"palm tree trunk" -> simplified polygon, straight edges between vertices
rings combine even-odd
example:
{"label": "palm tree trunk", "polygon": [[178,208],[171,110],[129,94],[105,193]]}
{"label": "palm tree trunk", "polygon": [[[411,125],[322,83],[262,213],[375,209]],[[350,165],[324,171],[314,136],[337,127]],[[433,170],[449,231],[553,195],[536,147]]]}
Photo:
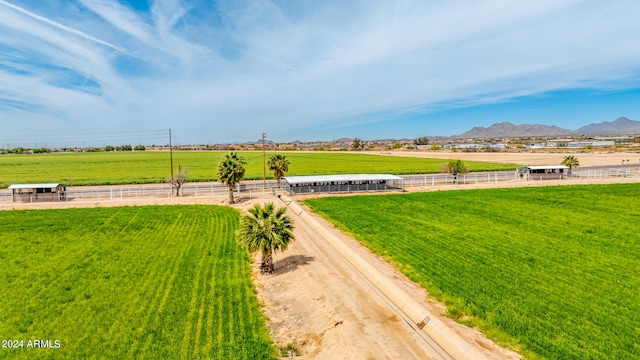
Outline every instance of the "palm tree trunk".
{"label": "palm tree trunk", "polygon": [[263,274],[272,274],[274,271],[273,259],[272,254],[271,252],[263,252],[262,257],[262,263],[260,267],[260,273]]}
{"label": "palm tree trunk", "polygon": [[233,190],[233,185],[229,185],[229,204],[234,204],[234,197],[233,193],[234,189]]}

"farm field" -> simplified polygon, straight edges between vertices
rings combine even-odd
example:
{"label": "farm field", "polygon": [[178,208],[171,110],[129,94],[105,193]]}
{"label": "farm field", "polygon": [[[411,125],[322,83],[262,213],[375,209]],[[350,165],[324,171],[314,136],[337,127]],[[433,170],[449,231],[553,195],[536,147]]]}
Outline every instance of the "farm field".
{"label": "farm field", "polygon": [[463,323],[477,327],[491,338],[524,354],[526,358],[573,359],[640,359],[640,219],[640,184],[619,184],[453,191],[377,196],[342,197],[308,199],[305,203],[378,254],[388,259],[410,278],[428,289],[430,294],[447,304],[449,316]]}
{"label": "farm field", "polygon": [[[64,183],[68,185],[97,185],[159,183],[165,182],[170,173],[169,152],[114,152],[110,153],[62,153],[40,154],[0,154],[0,187],[5,188],[14,183]],[[367,173],[411,174],[422,173],[438,173],[445,160],[437,159],[381,156],[372,154],[282,152],[291,163],[287,176],[328,174]],[[226,152],[192,152],[173,152],[174,172],[181,166],[188,169],[188,181],[216,181],[217,165]],[[245,179],[263,179],[263,157],[261,152],[239,152],[247,161]],[[508,164],[468,161],[467,165],[474,171],[511,170],[517,168],[516,164]],[[267,178],[273,178],[273,174],[267,170]],[[272,153],[268,151],[267,158]]]}
{"label": "farm field", "polygon": [[[236,242],[234,233],[239,217],[236,210],[223,206],[160,206],[18,211],[0,211],[0,290],[0,339],[23,340],[23,348],[0,348],[0,359],[56,358],[167,359],[171,358],[264,359],[276,358],[277,350],[271,342],[251,279],[250,257]],[[29,340],[50,340],[50,347],[58,340],[59,348],[27,348]]]}

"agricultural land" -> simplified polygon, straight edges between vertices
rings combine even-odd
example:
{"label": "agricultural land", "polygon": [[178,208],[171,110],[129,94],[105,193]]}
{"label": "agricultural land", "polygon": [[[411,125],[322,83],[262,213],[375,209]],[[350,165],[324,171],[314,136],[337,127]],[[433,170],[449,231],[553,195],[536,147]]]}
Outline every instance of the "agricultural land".
{"label": "agricultural land", "polygon": [[[0,187],[5,188],[11,184],[22,183],[48,183],[57,182],[72,186],[89,185],[137,184],[166,182],[171,173],[169,152],[142,152],[19,154],[0,154]],[[374,154],[293,152],[284,154],[291,164],[287,176],[330,174],[368,173],[411,174],[439,173],[446,160],[438,159],[382,156]],[[174,172],[180,167],[185,168],[188,174],[188,181],[217,181],[216,169],[219,162],[227,152],[205,152],[185,151],[173,153]],[[240,152],[247,162],[245,179],[263,179],[263,152]],[[477,161],[467,161],[470,171],[514,170],[518,165]],[[274,175],[267,168],[267,178],[272,179]],[[267,158],[274,153],[266,152]]]}
{"label": "agricultural land", "polygon": [[[419,283],[447,306],[448,317],[478,328],[494,340],[530,358],[640,358],[638,344],[640,292],[637,215],[639,185],[534,187],[577,183],[565,180],[531,183],[485,184],[490,187],[525,186],[518,189],[467,190],[486,186],[475,184],[444,186],[442,191],[402,195],[309,199],[309,205],[409,276],[410,280],[376,256],[371,255],[351,237],[333,230],[370,262],[386,269],[384,275],[395,280],[439,318],[444,309],[412,281]],[[63,339],[60,349],[0,351],[0,358],[144,357],[149,358],[271,358],[276,354],[257,304],[246,253],[232,240],[239,213],[228,208],[174,204],[222,204],[222,199],[189,198],[129,199],[118,201],[84,201],[20,204],[9,208],[79,208],[66,210],[28,211],[0,211],[0,288],[11,289],[0,301],[0,337]],[[361,287],[328,249],[323,254],[312,230],[297,227],[297,239],[286,253],[276,258],[276,276],[259,276],[253,263],[254,280],[273,340],[301,353],[303,358],[334,358],[351,354],[417,359],[420,346],[404,326],[384,305],[371,306],[376,296]],[[169,171],[167,152],[0,155],[0,188],[19,182],[55,182],[51,174],[75,173],[75,179],[66,175],[58,181],[74,185],[164,182]],[[413,173],[405,158],[436,156],[440,159],[417,159],[417,173],[427,173],[424,160],[431,160],[434,173],[449,158],[498,163],[480,164],[472,171],[513,169],[518,164],[558,164],[563,154],[449,153],[394,152],[386,154],[330,153],[285,153],[291,163],[289,175],[310,175],[320,165],[323,173]],[[174,152],[174,168],[187,167],[190,174],[207,173],[199,182],[215,179],[216,164],[225,152]],[[473,328],[442,319],[470,342],[486,349],[490,359],[518,359],[519,355],[498,348]],[[582,166],[618,164],[634,154],[579,154]],[[262,178],[262,152],[243,152],[252,178]],[[248,318],[228,312],[243,300]],[[235,208],[245,209],[266,199],[242,200]],[[206,237],[224,240],[218,244],[200,242]],[[222,300],[226,294],[239,292],[235,300]],[[243,347],[236,339],[254,339]],[[410,191],[433,191],[441,188],[424,188]],[[175,159],[182,154],[189,164]]]}
{"label": "agricultural land", "polygon": [[584,359],[623,359],[640,358],[640,279],[638,272],[640,265],[640,184],[618,184],[449,191],[397,195],[317,198],[305,200],[306,204],[392,263],[412,280],[420,284],[447,306],[449,316],[467,325],[477,327],[491,338],[531,358]]}
{"label": "agricultural land", "polygon": [[[229,207],[183,205],[177,206],[116,207],[104,208],[2,211],[0,215],[0,290],[0,338],[23,340],[22,347],[1,349],[0,357],[12,359],[53,358],[60,359],[104,358],[121,359],[130,358],[167,359],[171,358],[264,359],[276,358],[277,351],[270,339],[251,278],[250,256],[236,243],[234,232],[238,224],[239,212]],[[58,341],[59,348],[27,348],[28,340]]]}

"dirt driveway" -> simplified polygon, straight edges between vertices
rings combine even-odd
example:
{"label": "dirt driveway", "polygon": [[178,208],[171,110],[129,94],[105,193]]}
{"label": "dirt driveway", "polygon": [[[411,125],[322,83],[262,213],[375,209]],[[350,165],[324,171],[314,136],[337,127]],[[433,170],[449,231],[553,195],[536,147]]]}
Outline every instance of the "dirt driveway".
{"label": "dirt driveway", "polygon": [[529,152],[518,153],[498,152],[494,153],[484,152],[471,152],[411,151],[392,151],[379,155],[386,156],[413,157],[448,159],[458,159],[472,161],[482,161],[528,165],[559,165],[565,155],[574,155],[579,161],[581,166],[618,166],[622,164],[622,160],[625,160],[625,164],[633,164],[640,165],[640,153],[614,153],[602,152],[580,153],[563,153]]}

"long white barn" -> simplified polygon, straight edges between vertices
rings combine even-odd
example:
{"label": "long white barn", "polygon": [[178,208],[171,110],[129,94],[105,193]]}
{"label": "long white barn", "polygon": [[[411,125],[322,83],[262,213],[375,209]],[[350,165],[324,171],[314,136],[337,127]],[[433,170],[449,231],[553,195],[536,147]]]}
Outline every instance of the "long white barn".
{"label": "long white barn", "polygon": [[320,192],[325,193],[352,192],[385,191],[404,191],[404,179],[398,176],[386,174],[341,174],[339,175],[296,176],[283,177],[284,187],[287,193],[291,195],[298,194],[307,194]]}

